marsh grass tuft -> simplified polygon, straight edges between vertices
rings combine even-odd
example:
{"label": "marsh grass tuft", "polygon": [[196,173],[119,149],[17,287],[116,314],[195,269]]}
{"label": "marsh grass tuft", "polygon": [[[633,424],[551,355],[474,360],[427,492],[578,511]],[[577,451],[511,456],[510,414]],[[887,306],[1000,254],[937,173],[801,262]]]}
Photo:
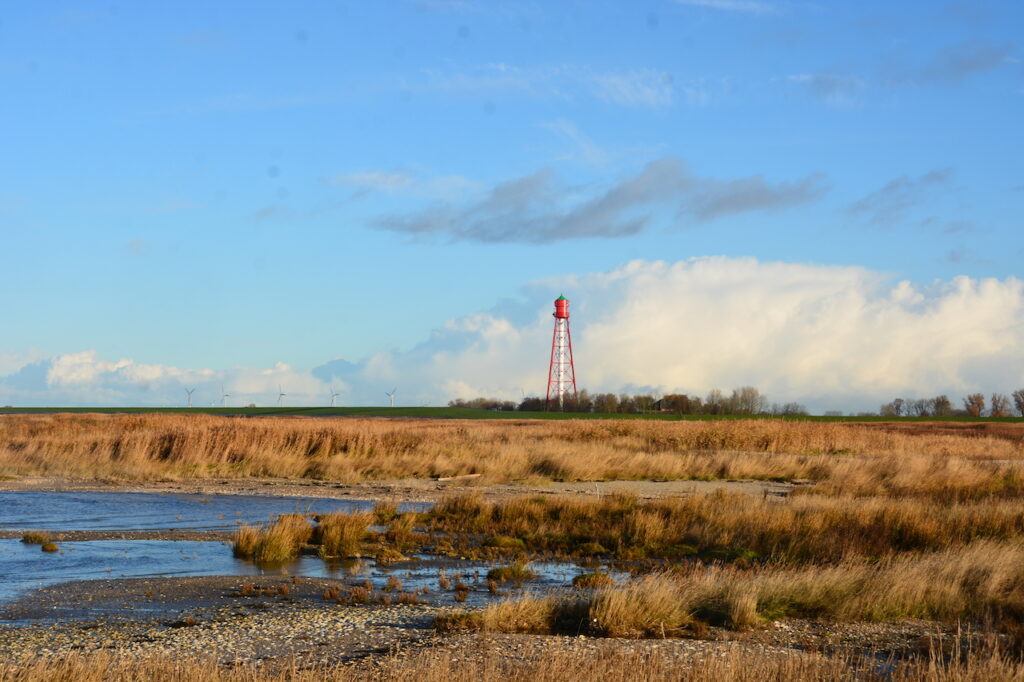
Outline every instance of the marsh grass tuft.
{"label": "marsh grass tuft", "polygon": [[572,587],[579,589],[595,589],[615,586],[615,581],[609,575],[599,572],[586,573],[575,576],[572,581]]}
{"label": "marsh grass tuft", "polygon": [[236,530],[233,539],[233,552],[236,557],[250,559],[258,563],[270,563],[287,561],[296,557],[302,545],[310,540],[313,530],[311,526],[304,516],[297,514],[282,514],[269,527],[259,528],[243,525]]}
{"label": "marsh grass tuft", "polygon": [[36,531],[31,531],[22,535],[21,542],[27,544],[35,544],[42,545],[50,542],[50,536],[44,533]]}
{"label": "marsh grass tuft", "polygon": [[497,567],[488,571],[487,578],[501,583],[510,582],[523,582],[532,579],[536,577],[536,573],[528,568],[526,563],[518,562],[508,566]]}
{"label": "marsh grass tuft", "polygon": [[318,522],[312,537],[314,543],[319,545],[318,552],[321,557],[354,557],[360,554],[362,541],[367,534],[370,525],[373,519],[373,514],[365,512],[358,512],[350,514],[340,513],[325,514],[318,517]]}

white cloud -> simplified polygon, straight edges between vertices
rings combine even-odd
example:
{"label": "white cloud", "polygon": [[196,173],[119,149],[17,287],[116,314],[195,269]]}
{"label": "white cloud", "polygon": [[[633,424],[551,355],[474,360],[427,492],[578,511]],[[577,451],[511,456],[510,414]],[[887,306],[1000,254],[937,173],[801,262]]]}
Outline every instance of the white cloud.
{"label": "white cloud", "polygon": [[288,395],[285,404],[328,404],[330,385],[341,392],[340,404],[386,404],[384,392],[398,386],[398,405],[444,404],[451,398],[485,395],[517,400],[522,393],[543,394],[551,332],[550,301],[562,291],[572,299],[574,347],[580,385],[599,392],[645,387],[655,391],[705,393],[711,389],[754,384],[776,401],[800,400],[814,409],[868,410],[896,396],[921,397],[945,393],[955,400],[969,392],[1006,392],[1024,387],[1024,282],[1017,279],[974,279],[966,277],[919,286],[859,267],[762,262],[713,256],[674,263],[635,261],[608,272],[567,276],[528,285],[523,291],[532,312],[522,315],[493,311],[451,320],[410,351],[380,353],[357,363],[335,360],[307,371],[279,363],[273,367],[193,370],[102,359],[91,351],[56,356],[0,378],[0,404],[182,404],[185,387],[198,386],[196,405],[218,401],[221,382],[232,395],[231,404],[274,404],[279,383]]}

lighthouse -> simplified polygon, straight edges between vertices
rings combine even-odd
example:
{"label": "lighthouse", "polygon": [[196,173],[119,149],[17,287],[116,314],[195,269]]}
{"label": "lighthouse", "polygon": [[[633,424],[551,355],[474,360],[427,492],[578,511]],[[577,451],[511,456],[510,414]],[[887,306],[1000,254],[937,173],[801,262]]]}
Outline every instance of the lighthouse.
{"label": "lighthouse", "polygon": [[562,295],[554,301],[554,324],[545,408],[550,410],[556,401],[559,410],[564,410],[565,401],[567,396],[575,402],[577,393],[569,320],[569,300]]}

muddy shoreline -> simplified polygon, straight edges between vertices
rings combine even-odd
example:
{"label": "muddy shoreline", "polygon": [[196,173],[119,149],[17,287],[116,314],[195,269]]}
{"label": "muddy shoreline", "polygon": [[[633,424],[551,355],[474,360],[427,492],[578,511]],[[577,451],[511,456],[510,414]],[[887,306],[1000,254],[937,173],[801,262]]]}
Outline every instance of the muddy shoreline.
{"label": "muddy shoreline", "polygon": [[[427,649],[481,658],[496,651],[518,660],[530,660],[551,651],[658,651],[680,661],[721,654],[737,646],[783,656],[803,651],[853,651],[881,658],[915,656],[926,650],[928,641],[957,639],[955,629],[931,622],[907,621],[892,623],[839,623],[799,619],[777,621],[764,628],[746,632],[713,629],[704,638],[641,640],[559,635],[548,636],[484,633],[440,634],[433,630],[433,617],[459,604],[379,605],[341,605],[322,599],[322,592],[345,581],[314,578],[209,576],[189,578],[156,578],[80,581],[48,586],[23,597],[0,611],[0,658],[11,660],[116,650],[119,656],[141,658],[154,655],[201,657],[214,656],[223,663],[258,662],[270,665],[296,657],[303,665],[330,664],[372,668],[387,657]],[[247,583],[254,584],[262,593],[245,595],[242,588]],[[288,586],[286,597],[276,592],[281,585]]]}
{"label": "muddy shoreline", "polygon": [[273,479],[209,479],[149,481],[108,481],[53,477],[23,477],[0,482],[0,491],[40,491],[71,492],[75,491],[177,493],[211,495],[259,495],[273,497],[307,497],[380,501],[435,502],[446,494],[468,489],[477,490],[490,499],[496,500],[521,495],[583,495],[596,496],[627,492],[641,499],[652,499],[718,491],[725,491],[760,496],[785,497],[798,483],[745,480],[671,480],[667,481],[627,480],[584,482],[554,482],[539,484],[484,484],[470,479],[444,482],[431,479],[408,479],[388,481],[371,481],[354,484],[315,480]]}

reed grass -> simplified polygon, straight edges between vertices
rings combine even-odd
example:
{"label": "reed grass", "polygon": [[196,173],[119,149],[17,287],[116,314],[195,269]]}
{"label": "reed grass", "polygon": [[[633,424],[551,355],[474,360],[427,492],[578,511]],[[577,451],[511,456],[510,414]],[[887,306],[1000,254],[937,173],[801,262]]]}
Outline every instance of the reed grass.
{"label": "reed grass", "polygon": [[951,622],[964,621],[1000,623],[1013,633],[1024,619],[1024,545],[982,541],[963,548],[935,553],[911,553],[880,561],[848,561],[838,566],[789,568],[775,567],[744,569],[727,566],[691,564],[668,572],[649,574],[621,585],[598,588],[589,598],[528,597],[498,603],[474,612],[455,612],[440,616],[436,627],[443,631],[458,629],[543,633],[590,634],[613,637],[670,637],[693,631],[697,623],[744,629],[783,617],[810,617],[849,621],[889,621],[912,618]]}
{"label": "reed grass", "polygon": [[915,424],[915,432],[873,424],[747,420],[702,422],[597,421],[473,421],[273,418],[239,419],[206,415],[128,414],[0,415],[0,473],[133,480],[161,478],[250,477],[314,478],[346,482],[480,473],[483,483],[553,479],[581,481],[642,478],[812,480],[821,492],[848,494],[929,495],[966,500],[996,495],[1009,497],[1024,494],[1024,424],[999,424],[1000,430],[991,432]]}
{"label": "reed grass", "polygon": [[300,659],[221,665],[213,658],[176,658],[158,655],[139,657],[121,656],[104,652],[53,657],[0,661],[0,682],[181,682],[188,679],[215,682],[347,682],[366,679],[381,682],[563,682],[581,679],[597,679],[607,682],[646,680],[653,682],[765,682],[848,682],[853,680],[897,682],[1019,682],[1024,679],[1024,665],[996,648],[956,649],[951,656],[943,654],[936,645],[921,658],[879,666],[876,658],[848,653],[832,656],[821,654],[758,649],[733,644],[680,661],[660,650],[603,650],[596,652],[547,651],[527,658],[491,649],[478,656],[435,650],[384,658],[371,671],[340,665],[302,663]]}
{"label": "reed grass", "polygon": [[322,515],[317,518],[317,524],[313,534],[313,543],[319,545],[318,552],[321,557],[355,557],[360,556],[362,539],[367,535],[368,529],[373,520],[374,514],[367,512],[349,514],[343,513],[335,513]]}
{"label": "reed grass", "polygon": [[[444,651],[427,651],[409,656],[386,658],[373,673],[347,666],[301,665],[295,660],[276,665],[243,663],[221,666],[212,658],[198,660],[155,656],[138,659],[102,653],[70,655],[59,659],[50,658],[0,662],[0,682],[180,682],[184,680],[202,680],[210,682],[345,682],[370,679],[379,682],[561,682],[585,678],[614,682],[650,681],[655,682],[748,682],[769,680],[803,682],[844,682],[855,679],[853,670],[861,670],[856,679],[879,680],[862,660],[854,657],[828,657],[821,654],[765,652],[734,645],[723,648],[718,656],[697,656],[682,663],[659,651],[636,652],[606,651],[595,653],[547,652],[531,659],[503,656],[501,652],[489,651],[478,658]],[[948,663],[937,656],[896,666],[883,678],[895,682],[998,682],[1024,679],[1024,667],[997,651],[970,651]]]}
{"label": "reed grass", "polygon": [[492,502],[473,491],[445,497],[424,518],[424,524],[444,533],[460,553],[500,552],[488,546],[499,536],[504,546],[518,540],[521,551],[577,557],[610,554],[620,559],[673,559],[696,558],[745,564],[762,561],[792,564],[807,562],[834,563],[849,557],[880,557],[908,551],[936,550],[963,545],[979,539],[1008,540],[1024,537],[1024,506],[1015,501],[998,499],[953,504],[928,498],[882,498],[802,496],[776,500],[720,492],[648,501],[622,494],[599,498],[574,496],[519,496]]}
{"label": "reed grass", "polygon": [[259,528],[244,525],[238,528],[233,537],[233,552],[236,557],[249,559],[259,563],[270,563],[286,561],[297,557],[301,547],[312,538],[313,528],[305,517],[299,514],[282,514],[269,527]]}

